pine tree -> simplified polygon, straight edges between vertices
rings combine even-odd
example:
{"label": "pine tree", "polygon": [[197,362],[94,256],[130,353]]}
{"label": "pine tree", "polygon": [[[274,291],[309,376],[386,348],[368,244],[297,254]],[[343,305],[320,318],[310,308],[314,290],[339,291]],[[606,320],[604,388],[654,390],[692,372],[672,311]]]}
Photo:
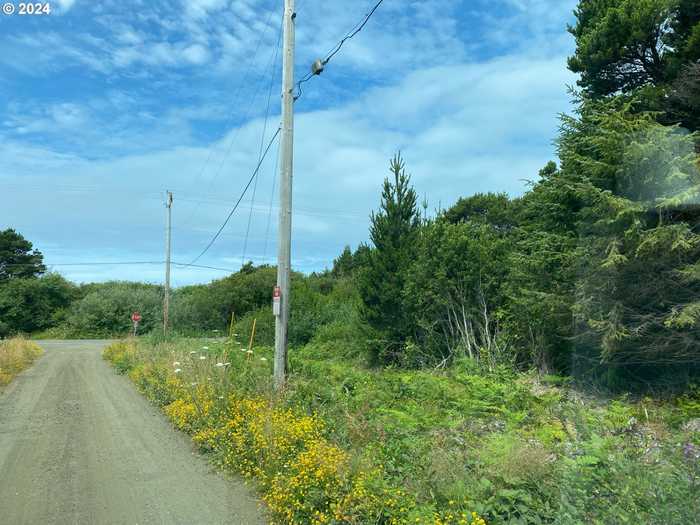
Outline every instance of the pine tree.
{"label": "pine tree", "polygon": [[378,341],[372,348],[374,357],[378,362],[387,364],[400,362],[407,334],[411,333],[402,299],[406,272],[411,260],[420,221],[416,191],[410,186],[410,176],[406,174],[404,161],[398,153],[389,164],[393,180],[387,178],[384,182],[380,210],[371,216],[370,238],[373,244],[366,265],[359,278],[359,287],[362,300],[362,313],[365,320],[378,334]]}
{"label": "pine tree", "polygon": [[13,278],[31,278],[40,276],[47,270],[43,263],[43,257],[42,253],[35,249],[30,241],[26,240],[23,236],[12,229],[7,229],[0,232],[0,283]]}

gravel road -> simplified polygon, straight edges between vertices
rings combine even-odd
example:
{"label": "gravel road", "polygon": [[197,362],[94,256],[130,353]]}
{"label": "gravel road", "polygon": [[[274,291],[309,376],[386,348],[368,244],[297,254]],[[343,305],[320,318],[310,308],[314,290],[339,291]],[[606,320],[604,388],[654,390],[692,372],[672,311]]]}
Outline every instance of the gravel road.
{"label": "gravel road", "polygon": [[0,522],[7,525],[78,524],[224,524],[251,525],[265,523],[264,514],[247,487],[241,482],[216,473],[204,458],[195,452],[189,439],[173,429],[161,413],[138,393],[128,379],[117,375],[100,357],[106,341],[41,341],[46,353],[33,367],[18,377],[0,396]]}

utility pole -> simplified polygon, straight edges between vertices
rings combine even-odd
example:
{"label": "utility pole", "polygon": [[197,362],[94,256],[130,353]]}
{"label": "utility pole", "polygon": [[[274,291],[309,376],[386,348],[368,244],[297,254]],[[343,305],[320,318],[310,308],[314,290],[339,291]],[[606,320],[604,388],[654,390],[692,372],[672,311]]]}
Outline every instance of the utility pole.
{"label": "utility pole", "polygon": [[275,319],[274,385],[278,390],[284,387],[287,369],[288,324],[290,307],[291,234],[293,159],[293,125],[295,21],[294,0],[285,0],[282,99],[282,116],[280,146],[280,201],[278,243],[277,286],[274,296],[279,305],[274,307]]}
{"label": "utility pole", "polygon": [[171,259],[171,211],[173,199],[173,195],[169,190],[166,194],[167,223],[166,230],[166,241],[165,284],[163,310],[163,326],[164,334],[168,334],[169,322],[170,283]]}

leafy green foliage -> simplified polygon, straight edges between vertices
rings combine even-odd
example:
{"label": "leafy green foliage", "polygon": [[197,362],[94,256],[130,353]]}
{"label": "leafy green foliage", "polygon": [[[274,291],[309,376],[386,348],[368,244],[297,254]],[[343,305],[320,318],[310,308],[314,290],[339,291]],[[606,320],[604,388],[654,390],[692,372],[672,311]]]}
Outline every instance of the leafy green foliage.
{"label": "leafy green foliage", "polygon": [[[670,90],[666,110],[669,115],[669,119],[673,122],[679,122],[684,128],[695,132],[700,131],[700,63],[695,63],[684,66]],[[700,35],[700,28],[697,33]]]}
{"label": "leafy green foliage", "polygon": [[497,229],[503,231],[509,230],[518,225],[519,199],[512,199],[506,194],[495,194],[491,193],[485,194],[478,193],[470,197],[458,199],[457,203],[443,213],[442,217],[448,222],[455,224],[461,222],[471,222],[488,224]]}
{"label": "leafy green foliage", "polygon": [[13,278],[4,283],[0,284],[0,338],[19,333],[28,334],[55,326],[64,320],[66,316],[66,311],[77,294],[77,288],[57,274],[48,274],[38,278]]}
{"label": "leafy green foliage", "polygon": [[205,285],[191,286],[176,290],[173,297],[172,310],[173,327],[183,333],[200,333],[213,330],[225,331],[229,326],[232,312],[239,319],[248,313],[261,307],[270,305],[273,288],[276,282],[276,268],[269,266],[255,267],[251,264],[247,264],[239,272]]}
{"label": "leafy green foliage", "polygon": [[498,313],[503,304],[502,286],[507,274],[507,260],[510,244],[508,234],[497,225],[481,222],[477,220],[454,224],[441,220],[423,226],[418,237],[415,258],[407,272],[404,293],[405,307],[410,316],[416,341],[423,350],[422,355],[413,355],[419,361],[406,364],[425,365],[465,355],[479,360],[490,350],[494,351],[506,342],[499,340]]}
{"label": "leafy green foliage", "polygon": [[131,313],[135,311],[140,312],[142,319],[139,329],[140,333],[146,333],[160,327],[162,322],[162,300],[163,294],[161,286],[127,282],[110,282],[97,285],[90,285],[82,298],[78,301],[73,303],[67,315],[65,325],[69,334],[73,336],[88,337],[112,337],[128,334],[132,329]]}
{"label": "leafy green foliage", "polygon": [[576,215],[581,245],[576,292],[577,302],[574,308],[578,333],[578,356],[585,371],[592,372],[602,363],[610,370],[635,368],[637,377],[658,376],[662,366],[674,367],[698,364],[696,320],[693,311],[699,283],[690,270],[700,254],[700,240],[696,221],[685,222],[700,195],[700,179],[692,137],[656,123],[652,115],[633,110],[633,103],[585,101],[580,119],[566,119],[560,145],[564,181],[579,181],[587,196],[585,205]]}

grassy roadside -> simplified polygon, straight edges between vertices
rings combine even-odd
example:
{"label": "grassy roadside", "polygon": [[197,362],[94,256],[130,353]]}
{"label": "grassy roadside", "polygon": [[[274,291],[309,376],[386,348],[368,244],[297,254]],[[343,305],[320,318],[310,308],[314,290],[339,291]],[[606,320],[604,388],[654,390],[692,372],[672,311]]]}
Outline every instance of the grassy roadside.
{"label": "grassy roadside", "polygon": [[684,524],[697,523],[700,508],[696,497],[700,486],[699,391],[677,399],[603,400],[585,396],[563,385],[561,378],[539,378],[503,370],[488,375],[464,362],[445,372],[370,370],[360,364],[334,358],[327,344],[311,344],[293,353],[291,382],[283,397],[270,392],[271,349],[257,348],[250,354],[236,341],[223,342],[180,340],[168,343],[119,342],[106,349],[105,356],[121,373],[128,373],[137,386],[222,466],[255,481],[278,523],[455,523],[645,523]]}
{"label": "grassy roadside", "polygon": [[33,342],[20,338],[14,338],[0,341],[0,388],[10,383],[15,376],[32,365],[37,358],[41,356],[43,352],[41,348]]}

